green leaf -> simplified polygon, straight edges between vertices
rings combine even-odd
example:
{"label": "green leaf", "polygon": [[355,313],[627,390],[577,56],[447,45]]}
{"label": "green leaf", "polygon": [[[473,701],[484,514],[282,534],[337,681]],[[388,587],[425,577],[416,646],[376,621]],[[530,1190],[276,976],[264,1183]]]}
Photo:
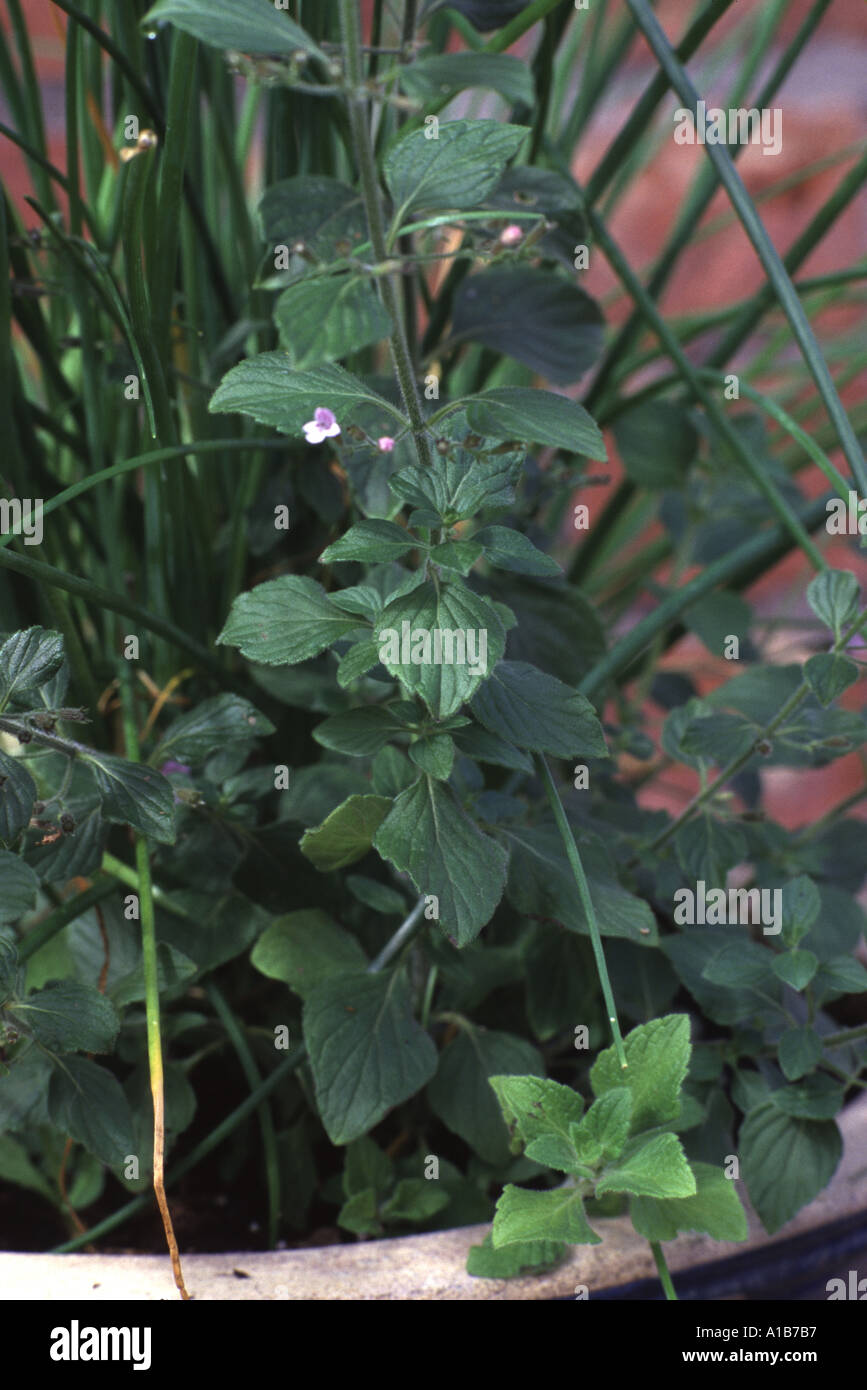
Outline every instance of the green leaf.
{"label": "green leaf", "polygon": [[702,977],[713,984],[735,989],[762,987],[769,979],[775,957],[752,941],[727,944],[709,960],[702,972]]}
{"label": "green leaf", "polygon": [[[199,967],[196,961],[168,941],[159,941],[157,948],[157,975],[160,997],[169,999],[182,993]],[[136,967],[110,987],[111,999],[120,1010],[132,1003],[145,1000],[147,991],[143,964],[141,958]],[[219,963],[244,949],[248,943],[247,939],[235,937],[225,955],[220,955],[213,961],[206,958],[204,962],[208,967]],[[209,925],[208,938],[209,944],[219,936],[213,925]]]}
{"label": "green leaf", "polygon": [[753,724],[737,715],[708,710],[688,722],[680,740],[680,748],[689,756],[704,759],[721,767],[749,752],[755,744],[757,732]]}
{"label": "green leaf", "polygon": [[383,1196],[391,1188],[393,1181],[393,1164],[391,1159],[369,1136],[363,1136],[348,1145],[346,1149],[342,1181],[344,1196],[349,1197],[370,1191],[376,1196]]}
{"label": "green leaf", "polygon": [[466,17],[477,30],[484,32],[501,27],[509,20],[515,17],[526,5],[526,0],[451,0],[451,7]]}
{"label": "green leaf", "polygon": [[15,941],[4,932],[0,932],[0,1007],[4,1003],[11,993],[15,990],[19,966],[17,947]]}
{"label": "green leaf", "polygon": [[401,224],[409,212],[422,208],[433,210],[476,207],[496,185],[508,162],[517,152],[527,134],[527,128],[497,121],[476,119],[440,123],[436,139],[428,138],[429,131],[415,129],[398,138],[387,151],[383,164],[384,177],[397,209],[396,220]]}
{"label": "green leaf", "polygon": [[742,833],[737,825],[718,820],[710,815],[701,814],[680,827],[675,837],[675,845],[679,861],[686,874],[691,878],[713,884],[725,882],[728,871],[742,862],[746,856],[746,844]]}
{"label": "green leaf", "polygon": [[793,989],[799,992],[806,988],[814,976],[819,965],[818,959],[810,950],[794,950],[774,956],[772,966],[775,975],[789,985]]}
{"label": "green leaf", "polygon": [[24,1146],[8,1135],[0,1135],[0,1180],[36,1192],[53,1204],[57,1204],[58,1196],[57,1191],[31,1161]]}
{"label": "green leaf", "polygon": [[462,575],[467,575],[482,555],[482,548],[474,539],[470,541],[454,540],[447,541],[432,548],[429,553],[431,563],[454,571]]}
{"label": "green leaf", "polygon": [[58,632],[37,626],[11,634],[0,646],[0,709],[4,709],[11,699],[28,691],[35,691],[48,682],[61,666],[64,658],[63,636]]}
{"label": "green leaf", "polygon": [[151,758],[153,765],[159,765],[170,759],[193,765],[203,762],[212,752],[234,742],[245,741],[253,737],[266,737],[275,731],[275,726],[247,700],[232,693],[224,692],[201,702],[195,709],[175,720],[166,730]]}
{"label": "green leaf", "polygon": [[731,636],[747,637],[752,623],[752,611],[748,603],[738,594],[723,590],[707,594],[687,608],[683,616],[685,625],[698,636],[708,650],[718,656],[724,656],[726,639]]}
{"label": "green leaf", "polygon": [[722,1169],[694,1160],[691,1165],[697,1189],[693,1196],[671,1199],[636,1198],[629,1204],[632,1223],[639,1234],[652,1241],[666,1241],[674,1239],[679,1232],[700,1232],[722,1241],[743,1241],[749,1236],[746,1216],[734,1182],[726,1177]]}
{"label": "green leaf", "polygon": [[522,1039],[511,1034],[472,1027],[461,1028],[455,1039],[441,1052],[436,1075],[427,1089],[427,1098],[433,1111],[451,1131],[457,1134],[486,1161],[496,1166],[504,1166],[509,1160],[509,1134],[496,1097],[488,1082],[490,1076],[507,1074],[544,1076],[544,1061],[537,1049]]}
{"label": "green leaf", "polygon": [[628,477],[639,486],[654,490],[682,487],[687,471],[698,454],[699,436],[688,412],[683,408],[664,401],[653,401],[640,404],[617,416],[613,428],[618,450]]}
{"label": "green leaf", "polygon": [[352,418],[361,406],[373,405],[393,417],[394,412],[387,402],[342,368],[335,365],[322,365],[311,371],[294,370],[286,351],[270,351],[243,361],[226,374],[210,401],[209,410],[213,413],[243,413],[288,435],[300,436],[304,423],[312,420],[317,407],[328,407],[344,430]]}
{"label": "green leaf", "polygon": [[819,891],[812,879],[805,875],[801,875],[784,885],[781,891],[782,905],[782,921],[781,936],[786,945],[795,946],[811,929],[819,916],[821,901]]}
{"label": "green leaf", "polygon": [[606,1092],[593,1102],[579,1124],[570,1127],[571,1141],[580,1162],[595,1165],[601,1158],[616,1159],[624,1149],[630,1130],[633,1107],[633,1096],[629,1087],[620,1085]]}
{"label": "green leaf", "polygon": [[490,1231],[481,1244],[469,1247],[466,1269],[470,1276],[493,1279],[505,1279],[515,1277],[526,1272],[539,1272],[551,1268],[564,1256],[565,1246],[560,1242],[543,1241],[515,1243],[499,1250],[494,1249]]}
{"label": "green leaf", "polygon": [[371,639],[362,639],[354,644],[340,659],[336,677],[339,686],[344,689],[352,686],[363,676],[379,663],[379,654],[377,644]]}
{"label": "green leaf", "polygon": [[310,36],[284,12],[276,9],[271,0],[158,0],[140,22],[143,31],[152,32],[162,23],[169,22],[203,42],[224,49],[247,53],[288,56],[300,50],[325,58]]}
{"label": "green leaf", "polygon": [[279,297],[274,308],[274,317],[281,343],[286,349],[293,367],[302,370],[335,360],[390,336],[394,328],[374,285],[368,280],[355,276],[342,276],[302,280],[286,289]]}
{"label": "green leaf", "polygon": [[473,695],[505,649],[505,633],[497,612],[490,601],[470,590],[460,581],[435,584],[430,581],[388,603],[377,622],[375,636],[380,645],[380,662],[410,692],[419,694],[433,714],[442,719],[452,714]]}
{"label": "green leaf", "polygon": [[492,1240],[495,1248],[535,1240],[554,1240],[574,1244],[599,1244],[601,1240],[587,1223],[580,1192],[574,1187],[565,1187],[543,1192],[525,1190],[510,1184],[506,1186],[498,1201],[492,1229]]}
{"label": "green leaf", "polygon": [[0,751],[0,844],[10,847],[29,823],[36,794],[36,785],[23,762]]}
{"label": "green leaf", "polygon": [[597,1181],[595,1190],[597,1195],[607,1191],[626,1192],[633,1195],[660,1198],[682,1198],[696,1194],[696,1182],[679,1141],[673,1133],[664,1133],[657,1136],[619,1162],[608,1167]]}
{"label": "green leaf", "polygon": [[794,1118],[815,1121],[832,1120],[843,1107],[845,1086],[824,1073],[815,1073],[794,1084],[780,1086],[770,1092],[767,1098],[777,1109]]}
{"label": "green leaf", "polygon": [[542,1136],[556,1135],[571,1144],[571,1127],[580,1124],[585,1104],[579,1092],[552,1080],[533,1076],[492,1075],[488,1080],[496,1095],[505,1120],[513,1139],[512,1152]]}
{"label": "green leaf", "polygon": [[334,922],[328,914],[317,909],[305,909],[287,914],[273,921],[256,943],[251,954],[251,962],[263,975],[286,982],[302,998],[333,975],[364,970],[368,958],[355,937]]}
{"label": "green leaf", "polygon": [[514,572],[545,577],[559,576],[562,572],[560,565],[550,556],[539,550],[525,534],[506,527],[489,526],[476,533],[473,538],[474,542],[482,547],[489,563],[499,568]]}
{"label": "green leaf", "polygon": [[857,664],[841,653],[821,653],[808,658],[804,668],[804,677],[812,692],[823,706],[827,706],[848,688],[858,680],[860,673]]}
{"label": "green leaf", "polygon": [[553,677],[524,662],[501,661],[471,702],[472,713],[491,732],[520,747],[564,757],[606,757],[607,751],[601,726],[592,705],[584,696]]}
{"label": "green leaf", "polygon": [[507,659],[527,662],[575,687],[604,654],[606,649],[605,634],[595,609],[576,589],[565,583],[546,582],[506,574],[494,574],[486,584],[485,591],[491,597],[506,603],[515,615],[518,624],[508,632]]}
{"label": "green leaf", "polygon": [[857,614],[860,591],[856,576],[851,571],[827,570],[813,577],[807,589],[807,598],[811,608],[821,621],[833,631],[835,638],[839,639],[843,628],[853,621]]}
{"label": "green leaf", "polygon": [[381,1223],[378,1216],[376,1192],[369,1188],[350,1196],[338,1212],[337,1222],[340,1227],[350,1231],[359,1236],[374,1235],[381,1233]]}
{"label": "green leaf", "polygon": [[406,903],[402,894],[388,885],[360,875],[348,875],[345,881],[347,888],[358,901],[378,914],[389,916],[404,916],[406,912]]}
{"label": "green leaf", "polygon": [[239,595],[233,604],[227,621],[216,642],[236,647],[250,660],[268,665],[295,664],[315,656],[347,633],[359,627],[359,620],[338,609],[317,582],[305,576],[283,575]]}
{"label": "green leaf", "polygon": [[384,520],[372,519],[363,521],[353,526],[341,537],[323,551],[319,558],[321,563],[328,564],[340,561],[361,561],[378,562],[397,559],[419,545],[418,540],[397,524]]}
{"label": "green leaf", "polygon": [[69,1056],[53,1070],[48,1090],[48,1110],[51,1121],[58,1129],[80,1143],[99,1160],[110,1165],[120,1165],[135,1148],[132,1115],[128,1101],[117,1079],[103,1067],[81,1057]]}
{"label": "green leaf", "polygon": [[475,724],[455,731],[453,738],[459,750],[467,756],[478,761],[525,772],[531,772],[533,768],[532,760],[505,740]]}
{"label": "green leaf", "polygon": [[815,979],[816,991],[821,991],[823,1000],[828,994],[859,993],[867,991],[867,972],[859,960],[847,955],[840,955],[824,959]]}
{"label": "green leaf", "polygon": [[315,987],[304,1002],[303,1029],[312,1068],[319,1113],[332,1144],[346,1144],[372,1129],[392,1107],[410,1098],[429,1081],[437,1066],[437,1052],[430,1038],[414,1019],[412,994],[401,971],[371,975],[364,972],[344,973]]}
{"label": "green leaf", "polygon": [[576,401],[553,392],[523,387],[500,387],[481,392],[467,404],[467,422],[473,430],[491,439],[525,441],[562,449],[604,462],[607,456],[602,435],[589,413]]}
{"label": "green leaf", "polygon": [[805,1026],[790,1029],[781,1037],[778,1047],[778,1055],[781,1068],[788,1081],[796,1081],[812,1070],[821,1058],[823,1050],[821,1040],[813,1028]]}
{"label": "green leaf", "polygon": [[505,353],[556,384],[569,384],[578,380],[596,360],[602,348],[604,319],[598,305],[589,295],[558,273],[542,268],[520,265],[489,268],[463,279],[455,296],[452,317],[452,341],[474,341],[498,353]]}
{"label": "green leaf", "polygon": [[449,1204],[450,1198],[449,1193],[439,1187],[434,1180],[406,1178],[398,1182],[392,1195],[383,1205],[381,1209],[382,1218],[387,1222],[403,1222],[424,1223]]}
{"label": "green leaf", "polygon": [[768,1234],[774,1234],[822,1191],[834,1175],[842,1155],[842,1136],[834,1121],[811,1121],[795,1118],[783,1113],[769,1100],[751,1110],[742,1124],[739,1140],[742,1173],[752,1202]]}
{"label": "green leaf", "polygon": [[531,69],[518,58],[503,54],[464,51],[424,57],[400,68],[400,86],[407,95],[421,101],[468,88],[484,88],[496,91],[513,106],[533,106],[535,93]]}
{"label": "green leaf", "polygon": [[355,862],[369,852],[377,829],[393,805],[390,799],[373,795],[353,795],[339,806],[317,827],[307,830],[300,841],[301,852],[322,872],[333,872]]}
{"label": "green leaf", "polygon": [[628,1086],[633,1098],[631,1132],[636,1133],[653,1126],[667,1123],[677,1117],[680,1107],[680,1089],[687,1072],[690,1054],[690,1033],[688,1016],[681,1015],[667,1015],[636,1027],[623,1040],[628,1067],[622,1069],[612,1046],[600,1054],[590,1072],[590,1081],[595,1096],[600,1096],[616,1087]]}
{"label": "green leaf", "polygon": [[313,736],[321,745],[334,751],[356,756],[370,756],[382,749],[397,734],[407,734],[406,720],[400,716],[403,711],[419,713],[405,702],[400,702],[401,712],[396,714],[396,705],[362,707],[329,717],[315,728]]}
{"label": "green leaf", "polygon": [[155,769],[100,752],[95,751],[79,755],[90,767],[102,800],[102,815],[106,820],[127,825],[160,843],[173,844],[176,836],[174,805],[174,794],[170,782]]}
{"label": "green leaf", "polygon": [[0,850],[0,925],[17,921],[34,907],[39,884],[36,876],[31,868],[20,856],[5,850]]}
{"label": "green leaf", "polygon": [[438,780],[447,781],[451,774],[454,760],[455,746],[451,737],[447,734],[440,734],[411,744],[408,751],[410,760],[424,772]]}
{"label": "green leaf", "polygon": [[15,1003],[12,1011],[26,1029],[50,1052],[61,1053],[76,1051],[106,1053],[112,1050],[120,1029],[120,1019],[112,1003],[94,987],[71,980],[55,982]]}
{"label": "green leaf", "polygon": [[321,261],[331,262],[340,255],[350,253],[355,244],[367,240],[367,231],[363,200],[357,190],[330,177],[318,175],[298,175],[272,184],[266,191],[259,205],[259,214],[262,222],[264,239],[273,245],[293,245],[300,242]]}
{"label": "green leaf", "polygon": [[525,1156],[535,1162],[571,1175],[579,1175],[581,1171],[581,1163],[577,1157],[574,1146],[557,1134],[541,1135],[526,1146]]}
{"label": "green leaf", "polygon": [[379,827],[374,842],[375,849],[401,872],[407,872],[420,893],[438,898],[439,927],[462,947],[474,939],[489,920],[503,894],[508,856],[505,850],[479,830],[441,783],[424,776],[394,800],[391,811]]}

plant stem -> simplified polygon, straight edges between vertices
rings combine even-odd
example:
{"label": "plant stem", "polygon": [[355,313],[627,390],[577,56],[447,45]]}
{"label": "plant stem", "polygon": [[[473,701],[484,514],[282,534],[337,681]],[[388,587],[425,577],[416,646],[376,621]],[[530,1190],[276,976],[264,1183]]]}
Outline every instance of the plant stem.
{"label": "plant stem", "polygon": [[[357,157],[370,239],[376,258],[380,263],[388,259],[388,253],[376,165],[367,119],[366,98],[362,95],[363,75],[359,7],[356,0],[340,0],[340,15],[349,87],[347,98],[351,129]],[[405,334],[398,296],[391,276],[378,276],[377,283],[384,306],[392,322],[391,351],[405,409],[411,422],[419,463],[429,468],[432,461],[426,436],[423,413],[410,350]]]}
{"label": "plant stem", "polygon": [[[144,836],[134,833],[138,890],[141,918],[148,1058],[154,1117],[153,1144],[153,1187],[162,1220],[176,1284],[183,1301],[190,1299],[184,1282],[178,1249],[165,1193],[164,1168],[165,1128],[165,1105],[155,916],[148,846]],[[133,762],[140,762],[138,738],[135,722],[130,664],[121,659],[118,667],[126,757]]]}
{"label": "plant stem", "polygon": [[404,921],[368,967],[368,973],[376,973],[384,967],[400,950],[407,941],[413,936],[424,909],[426,897],[422,896]]}
{"label": "plant stem", "polygon": [[541,754],[536,754],[534,759],[563,842],[578,889],[580,900],[586,916],[598,975],[611,1027],[615,1048],[621,1068],[627,1068],[627,1062],[617,1016],[616,1006],[606,964],[597,920],[580,854],[545,757]]}
{"label": "plant stem", "polygon": [[27,960],[71,922],[117,890],[112,878],[98,879],[92,887],[66,900],[27,931],[23,939],[18,946],[19,961]]}
{"label": "plant stem", "polygon": [[649,1242],[661,1283],[668,1301],[678,1301],[678,1297],[674,1287],[661,1244],[652,1240]]}

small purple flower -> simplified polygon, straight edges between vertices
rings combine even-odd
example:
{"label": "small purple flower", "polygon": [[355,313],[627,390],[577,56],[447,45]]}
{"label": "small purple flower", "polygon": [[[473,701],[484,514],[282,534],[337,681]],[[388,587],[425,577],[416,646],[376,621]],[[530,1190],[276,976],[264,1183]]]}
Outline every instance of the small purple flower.
{"label": "small purple flower", "polygon": [[500,243],[505,246],[513,246],[518,244],[522,239],[524,234],[521,226],[517,224],[509,224],[502,231],[499,238]]}
{"label": "small purple flower", "polygon": [[314,419],[304,424],[303,429],[307,442],[313,444],[321,443],[327,438],[339,435],[341,430],[332,411],[325,407],[317,407],[314,413]]}
{"label": "small purple flower", "polygon": [[172,773],[177,773],[188,776],[191,772],[191,767],[174,760],[169,760],[162,764],[160,770],[163,775],[168,775]]}
{"label": "small purple flower", "polygon": [[379,451],[385,453],[389,453],[393,451],[395,447],[395,439],[388,436],[381,436],[377,442]]}

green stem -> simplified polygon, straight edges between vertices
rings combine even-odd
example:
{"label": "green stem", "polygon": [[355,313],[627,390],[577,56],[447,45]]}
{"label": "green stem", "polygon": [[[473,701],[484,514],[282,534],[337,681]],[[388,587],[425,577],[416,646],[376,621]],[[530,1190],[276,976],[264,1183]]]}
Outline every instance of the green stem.
{"label": "green stem", "polygon": [[546,760],[543,754],[535,754],[534,760],[562,839],[578,890],[579,896],[587,921],[598,975],[612,1032],[615,1048],[621,1068],[627,1068],[627,1062],[618,1020],[616,1007],[604,955],[599,927],[586,876],[576,842]]}
{"label": "green stem", "polygon": [[19,960],[26,961],[57,935],[67,924],[80,916],[116,891],[116,884],[110,877],[99,880],[90,888],[65,901],[28,930],[25,936],[18,946]]}
{"label": "green stem", "polygon": [[660,1242],[650,1241],[650,1246],[667,1301],[678,1301],[678,1297],[674,1287],[664,1254]]}
{"label": "green stem", "polygon": [[[366,99],[363,93],[363,73],[359,7],[356,0],[340,0],[340,18],[350,90],[347,95],[351,129],[357,157],[370,239],[376,259],[381,262],[387,260],[388,252],[376,165],[367,119]],[[392,324],[391,351],[405,409],[411,421],[418,459],[421,465],[430,467],[432,460],[424,430],[424,418],[410,350],[405,334],[398,296],[391,276],[376,277],[380,295]]]}

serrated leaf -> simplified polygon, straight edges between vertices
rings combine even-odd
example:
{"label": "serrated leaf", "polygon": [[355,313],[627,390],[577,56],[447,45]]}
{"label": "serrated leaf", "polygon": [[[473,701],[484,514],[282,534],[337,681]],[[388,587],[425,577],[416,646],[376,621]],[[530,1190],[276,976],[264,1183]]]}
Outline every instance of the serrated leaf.
{"label": "serrated leaf", "polygon": [[561,1242],[541,1241],[511,1244],[499,1250],[494,1249],[490,1231],[481,1244],[469,1247],[466,1269],[469,1274],[474,1277],[497,1279],[511,1278],[526,1272],[540,1272],[552,1267],[560,1260],[565,1252],[565,1245]]}
{"label": "serrated leaf", "polygon": [[155,769],[100,752],[93,751],[79,756],[90,766],[101,797],[103,818],[111,822],[125,824],[160,843],[174,844],[176,834],[173,790],[170,782]]}
{"label": "serrated leaf", "polygon": [[454,761],[455,747],[453,740],[448,734],[438,734],[411,744],[408,750],[410,760],[425,773],[441,781],[447,781],[451,774]]}
{"label": "serrated leaf", "polygon": [[379,663],[379,654],[377,644],[371,639],[362,639],[353,645],[340,660],[336,676],[338,684],[341,688],[347,689]]}
{"label": "serrated leaf", "polygon": [[814,1121],[831,1121],[842,1108],[845,1094],[845,1086],[824,1073],[818,1071],[795,1083],[778,1087],[770,1092],[767,1098],[778,1110],[791,1117]]}
{"label": "serrated leaf", "polygon": [[475,457],[461,452],[458,456],[437,457],[429,470],[413,466],[406,467],[389,479],[389,486],[394,495],[415,509],[410,518],[410,524],[416,526],[452,525],[460,520],[473,517],[482,509],[507,507],[514,501],[516,480],[521,470],[520,459],[512,454]]}
{"label": "serrated leaf", "polygon": [[429,551],[430,562],[443,568],[450,569],[463,576],[467,575],[482,555],[482,547],[474,541],[450,540],[436,546]]}
{"label": "serrated leaf", "polygon": [[819,966],[818,958],[809,950],[792,950],[773,957],[772,968],[775,975],[799,993],[810,983]]}
{"label": "serrated leaf", "polygon": [[630,1205],[630,1215],[636,1231],[650,1241],[665,1241],[674,1239],[679,1232],[699,1231],[721,1241],[744,1241],[748,1235],[746,1216],[735,1185],[720,1168],[694,1160],[691,1165],[696,1184],[695,1195],[677,1199],[634,1198]]}
{"label": "serrated leaf", "polygon": [[508,855],[502,847],[481,832],[442,784],[422,775],[414,785],[398,796],[374,838],[374,847],[401,872],[407,872],[420,893],[437,897],[440,929],[462,946],[471,942],[490,919],[504,890]]}
{"label": "serrated leaf", "polygon": [[636,1027],[623,1039],[627,1067],[622,1069],[613,1046],[601,1052],[589,1074],[594,1095],[600,1096],[616,1087],[628,1086],[633,1098],[631,1133],[638,1133],[647,1128],[668,1122],[677,1117],[680,1106],[680,1089],[687,1072],[690,1054],[690,1033],[688,1016],[681,1015],[667,1015]]}
{"label": "serrated leaf", "polygon": [[526,535],[511,528],[498,526],[489,526],[474,534],[473,541],[483,548],[485,558],[495,567],[518,573],[546,577],[556,577],[562,574],[561,567],[553,558],[537,548]]}
{"label": "serrated leaf", "polygon": [[497,1166],[504,1165],[509,1159],[509,1135],[497,1100],[488,1080],[490,1076],[507,1074],[544,1076],[544,1061],[537,1049],[519,1037],[482,1028],[462,1028],[455,1039],[441,1052],[437,1072],[427,1090],[427,1098],[433,1111],[451,1131],[457,1134],[486,1161]]}
{"label": "serrated leaf", "polygon": [[584,756],[606,757],[607,750],[602,729],[593,706],[584,696],[553,677],[524,662],[500,661],[471,702],[472,713],[489,731],[520,747],[569,758]]}
{"label": "serrated leaf", "polygon": [[27,863],[18,855],[6,850],[0,850],[0,925],[17,921],[34,907],[39,886],[37,877]]}
{"label": "serrated leaf", "polygon": [[574,1244],[599,1244],[601,1240],[587,1223],[580,1192],[573,1187],[565,1187],[543,1192],[525,1190],[510,1184],[506,1186],[497,1204],[492,1230],[492,1240],[495,1248],[535,1240],[554,1240]]}
{"label": "serrated leaf", "polygon": [[709,883],[725,883],[727,872],[742,862],[746,855],[746,844],[743,834],[736,825],[702,814],[683,824],[675,835],[675,846],[680,864],[689,877]]}
{"label": "serrated leaf", "polygon": [[353,795],[331,812],[321,825],[306,831],[299,843],[301,851],[321,872],[333,872],[355,862],[369,852],[377,830],[393,803],[387,798],[371,795]]}
{"label": "serrated leaf", "polygon": [[50,1052],[61,1053],[76,1051],[106,1053],[112,1050],[120,1028],[120,1019],[112,1003],[95,988],[76,981],[68,980],[48,984],[45,988],[15,1002],[12,1011],[27,1030]]}
{"label": "serrated leaf", "polygon": [[257,941],[250,956],[252,964],[266,976],[283,981],[303,998],[321,983],[338,974],[363,970],[368,960],[358,941],[327,914],[318,909],[303,909],[275,919]]}
{"label": "serrated leaf", "polygon": [[680,748],[689,756],[704,759],[718,766],[723,766],[749,752],[756,741],[757,732],[752,723],[735,714],[708,712],[690,720],[683,731],[680,740]]}
{"label": "serrated leaf", "polygon": [[842,1155],[842,1136],[834,1121],[817,1122],[794,1118],[783,1113],[770,1101],[764,1101],[747,1115],[740,1130],[739,1145],[742,1173],[752,1202],[768,1234],[773,1234],[822,1191],[834,1175]]}
{"label": "serrated leaf", "polygon": [[553,1080],[531,1076],[491,1075],[488,1080],[496,1095],[506,1123],[513,1136],[513,1149],[547,1135],[555,1135],[571,1143],[570,1127],[581,1122],[584,1106],[583,1098],[578,1092]]}
{"label": "serrated leaf", "polygon": [[452,318],[452,341],[471,341],[508,355],[557,385],[575,383],[595,362],[602,348],[604,318],[595,300],[559,273],[544,268],[517,265],[488,268],[463,279],[454,298]]}
{"label": "serrated leaf", "polygon": [[812,692],[823,706],[827,706],[860,678],[859,667],[850,659],[841,653],[820,653],[808,658],[804,668],[804,677]]}
{"label": "serrated leaf", "polygon": [[534,85],[531,71],[527,65],[517,58],[508,55],[482,52],[463,51],[458,53],[435,54],[421,58],[410,65],[402,66],[400,72],[400,86],[407,95],[422,101],[452,92],[473,88],[483,88],[495,91],[506,99],[513,106],[521,105],[532,106],[534,99]]}
{"label": "serrated leaf", "polygon": [[11,634],[0,646],[0,709],[5,708],[9,701],[27,691],[34,691],[49,681],[61,667],[64,659],[63,636],[58,632],[37,626]]}
{"label": "serrated leaf", "polygon": [[455,731],[453,738],[459,750],[467,756],[478,761],[525,772],[532,772],[533,764],[530,758],[505,740],[478,725],[471,725]]}
{"label": "serrated leaf", "polygon": [[232,693],[224,692],[201,702],[195,709],[175,720],[164,733],[151,759],[156,766],[170,759],[194,765],[203,761],[214,751],[234,742],[267,736],[274,732],[274,725],[247,700]]}
{"label": "serrated leaf", "polygon": [[811,929],[819,916],[821,901],[819,891],[813,880],[806,875],[800,875],[783,886],[781,891],[782,913],[781,938],[789,946],[795,946]]}
{"label": "serrated leaf", "polygon": [[208,405],[211,413],[243,413],[288,435],[301,436],[303,424],[312,420],[317,407],[326,407],[333,412],[341,429],[345,429],[361,407],[373,406],[393,418],[395,413],[386,401],[341,367],[334,365],[322,365],[310,371],[294,370],[286,351],[269,351],[243,361],[225,375]]}
{"label": "serrated leaf", "polygon": [[85,1146],[96,1158],[110,1165],[119,1165],[135,1148],[132,1115],[128,1101],[117,1079],[105,1068],[81,1057],[68,1056],[53,1070],[48,1090],[48,1110],[51,1121],[57,1128]]}
{"label": "serrated leaf", "polygon": [[553,392],[523,387],[500,387],[481,392],[467,404],[467,420],[471,428],[486,437],[503,440],[514,439],[559,448],[600,461],[608,459],[603,438],[595,422],[583,406],[570,398]]}
{"label": "serrated leaf", "polygon": [[696,1191],[696,1183],[679,1141],[673,1133],[665,1133],[656,1136],[620,1162],[610,1165],[597,1180],[595,1191],[597,1195],[608,1191],[625,1192],[635,1196],[646,1196],[658,1198],[681,1198],[693,1195]]}
{"label": "serrated leaf", "polygon": [[525,1149],[525,1156],[533,1161],[570,1175],[580,1174],[581,1166],[574,1148],[569,1142],[558,1135],[549,1134],[540,1136],[529,1143]]}
{"label": "serrated leaf", "polygon": [[789,1029],[780,1039],[778,1046],[778,1055],[781,1068],[788,1081],[796,1081],[812,1070],[821,1058],[823,1050],[821,1040],[813,1028],[805,1026]]}
{"label": "serrated leaf", "polygon": [[264,238],[273,245],[303,243],[319,260],[330,261],[336,259],[342,248],[349,253],[355,244],[368,239],[363,201],[357,190],[333,178],[319,175],[298,175],[272,184],[265,192],[259,206]]}
{"label": "serrated leaf", "polygon": [[324,55],[309,35],[283,11],[277,10],[271,0],[158,0],[140,22],[143,31],[154,31],[159,24],[170,22],[203,42],[216,47],[243,53],[290,55],[299,50],[315,54],[324,59]]}
{"label": "serrated leaf", "polygon": [[29,823],[37,791],[35,782],[26,767],[19,759],[11,757],[0,749],[0,844],[10,847]]}
{"label": "serrated leaf", "polygon": [[378,752],[397,734],[406,734],[408,725],[395,711],[394,705],[362,707],[329,717],[315,728],[313,736],[318,743],[331,750],[355,756],[370,756]]}
{"label": "serrated leaf", "polygon": [[842,630],[856,617],[860,592],[857,580],[853,572],[831,569],[814,576],[807,588],[807,599],[813,611],[822,622],[833,631],[835,638],[839,638]]}
{"label": "serrated leaf", "polygon": [[629,1087],[620,1085],[609,1090],[593,1102],[579,1124],[572,1126],[570,1130],[572,1144],[581,1163],[595,1164],[602,1158],[617,1159],[624,1148],[630,1131],[633,1107],[633,1096]]}
{"label": "serrated leaf", "polygon": [[432,713],[442,719],[452,714],[473,695],[505,649],[505,633],[497,611],[490,602],[458,581],[435,584],[429,581],[386,605],[375,627],[375,637],[380,645],[380,662],[411,693],[420,695]]}
{"label": "serrated leaf", "polygon": [[406,1222],[421,1223],[427,1221],[450,1203],[449,1193],[438,1186],[436,1181],[416,1178],[404,1178],[398,1182],[392,1195],[381,1207],[382,1218],[387,1222]]}
{"label": "serrated leaf", "polygon": [[316,986],[306,998],[303,1013],[303,1029],[312,1068],[319,1113],[332,1144],[346,1144],[369,1131],[394,1106],[410,1098],[429,1081],[437,1066],[437,1052],[430,1038],[415,1020],[410,989],[401,971],[371,975],[365,972],[343,973]]}
{"label": "serrated leaf", "polygon": [[362,521],[349,528],[345,534],[325,549],[319,557],[322,564],[329,564],[340,561],[359,561],[378,562],[396,559],[419,545],[418,541],[403,528],[386,520],[372,519]]}
{"label": "serrated leaf", "polygon": [[346,276],[302,280],[286,289],[278,298],[273,311],[281,342],[286,349],[293,367],[303,370],[344,357],[348,354],[390,336],[393,330],[390,318],[373,284],[366,278]]}
{"label": "serrated leaf", "polygon": [[397,139],[387,152],[382,165],[385,179],[398,211],[397,218],[401,223],[409,212],[423,208],[434,210],[476,207],[495,186],[509,161],[517,152],[527,134],[527,128],[497,121],[477,119],[440,123],[436,139],[428,138],[426,130],[413,130]]}
{"label": "serrated leaf", "polygon": [[335,605],[316,581],[304,576],[285,575],[262,584],[236,597],[227,621],[216,642],[237,647],[247,659],[268,665],[295,664],[317,655],[343,636],[359,627],[358,619],[343,612]]}

